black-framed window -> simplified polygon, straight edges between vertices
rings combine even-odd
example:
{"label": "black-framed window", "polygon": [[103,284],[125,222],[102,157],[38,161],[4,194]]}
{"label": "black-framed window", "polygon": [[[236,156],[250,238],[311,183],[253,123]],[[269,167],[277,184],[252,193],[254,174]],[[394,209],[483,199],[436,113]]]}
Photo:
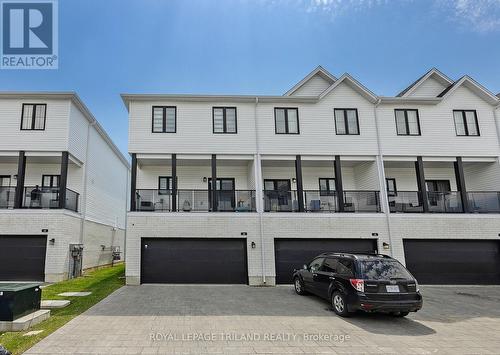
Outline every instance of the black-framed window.
{"label": "black-framed window", "polygon": [[46,115],[46,111],[47,105],[45,104],[29,104],[27,103],[22,105],[22,109],[21,130],[45,130]]}
{"label": "black-framed window", "polygon": [[172,177],[170,176],[159,176],[158,179],[158,189],[160,193],[169,191],[172,187]]}
{"label": "black-framed window", "polygon": [[480,136],[478,121],[477,116],[477,112],[474,110],[454,110],[453,113],[456,132],[456,136]]}
{"label": "black-framed window", "polygon": [[320,196],[326,196],[331,195],[335,192],[336,188],[335,183],[335,178],[319,178],[319,186]]}
{"label": "black-framed window", "polygon": [[299,125],[298,108],[275,108],[275,134],[300,134]]}
{"label": "black-framed window", "polygon": [[418,109],[395,109],[395,114],[397,135],[401,135],[420,136],[421,134],[419,118]]}
{"label": "black-framed window", "polygon": [[42,175],[42,187],[49,188],[56,188],[60,186],[60,175]]}
{"label": "black-framed window", "polygon": [[236,107],[213,107],[213,133],[237,134],[237,111]]}
{"label": "black-framed window", "polygon": [[0,175],[0,187],[10,187],[11,185],[11,176],[9,175]]}
{"label": "black-framed window", "polygon": [[152,111],[152,133],[176,133],[176,106],[153,106]]}
{"label": "black-framed window", "polygon": [[358,113],[357,109],[346,109],[336,108],[334,110],[336,133],[338,135],[358,135],[360,134],[359,130],[359,126]]}
{"label": "black-framed window", "polygon": [[386,185],[387,195],[390,196],[397,196],[397,192],[396,179],[394,178],[386,178]]}

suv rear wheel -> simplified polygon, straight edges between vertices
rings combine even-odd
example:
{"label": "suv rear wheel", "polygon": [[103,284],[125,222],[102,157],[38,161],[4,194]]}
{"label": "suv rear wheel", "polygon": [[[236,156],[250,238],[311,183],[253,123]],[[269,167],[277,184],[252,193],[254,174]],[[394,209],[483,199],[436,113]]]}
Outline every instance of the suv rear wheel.
{"label": "suv rear wheel", "polygon": [[304,286],[302,282],[299,277],[295,277],[294,280],[294,286],[295,292],[299,295],[305,295],[306,293]]}
{"label": "suv rear wheel", "polygon": [[333,309],[336,314],[342,317],[348,317],[349,313],[347,307],[346,297],[342,293],[338,291],[334,291],[331,297],[331,304]]}

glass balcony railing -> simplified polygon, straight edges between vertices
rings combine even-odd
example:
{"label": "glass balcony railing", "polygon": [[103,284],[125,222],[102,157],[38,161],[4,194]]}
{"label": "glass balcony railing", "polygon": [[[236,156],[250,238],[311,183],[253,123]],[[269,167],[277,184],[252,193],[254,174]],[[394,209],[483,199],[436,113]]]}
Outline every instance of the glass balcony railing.
{"label": "glass balcony railing", "polygon": [[[211,211],[211,207],[212,191],[207,190],[185,189],[181,189],[177,190],[177,205],[173,206],[172,190],[163,190],[141,189],[136,191],[136,211],[165,212],[173,212],[177,211],[184,212],[207,212]],[[255,203],[255,190],[238,190],[230,191],[220,190],[216,191],[217,207],[217,211],[222,212],[253,212],[256,210]]]}
{"label": "glass balcony railing", "polygon": [[468,205],[470,213],[500,213],[500,192],[494,191],[488,192],[467,192]]}
{"label": "glass balcony railing", "polygon": [[463,213],[463,206],[461,197],[460,192],[454,191],[449,191],[447,192],[427,192],[428,203],[429,207],[429,212],[434,213]]}
{"label": "glass balcony railing", "polygon": [[306,190],[304,193],[304,207],[307,212],[323,212],[328,213],[337,212],[337,195],[335,191]]}
{"label": "glass balcony railing", "polygon": [[389,207],[391,213],[419,213],[423,212],[423,205],[421,200],[421,196],[420,192],[416,191],[398,191],[395,195],[388,196]]}
{"label": "glass balcony railing", "polygon": [[344,191],[344,212],[381,212],[380,205],[379,191]]}
{"label": "glass balcony railing", "polygon": [[299,211],[299,206],[297,196],[297,191],[277,190],[264,190],[264,212],[295,212]]}
{"label": "glass balcony railing", "polygon": [[[60,198],[60,188],[56,187],[25,187],[23,197],[23,208],[44,209],[55,209],[60,208],[59,202]],[[66,189],[66,200],[64,204],[64,208],[70,210],[77,212],[78,210],[78,204],[79,194],[70,189]]]}
{"label": "glass balcony railing", "polygon": [[10,209],[14,207],[15,191],[15,187],[0,187],[0,209]]}

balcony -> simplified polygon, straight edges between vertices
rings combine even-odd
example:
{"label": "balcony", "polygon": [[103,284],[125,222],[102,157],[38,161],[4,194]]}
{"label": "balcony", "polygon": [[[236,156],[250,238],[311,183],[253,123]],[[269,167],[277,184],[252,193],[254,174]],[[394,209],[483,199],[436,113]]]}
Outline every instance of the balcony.
{"label": "balcony", "polygon": [[[23,197],[22,207],[32,209],[55,209],[60,208],[59,202],[60,198],[60,189],[57,187],[25,187]],[[78,211],[78,204],[79,194],[70,189],[66,189],[66,200],[63,208],[76,212]]]}
{"label": "balcony", "polygon": [[[212,191],[208,190],[194,189],[179,189],[176,194],[177,202],[177,206],[174,206],[172,200],[172,190],[136,189],[136,211],[159,212],[210,212],[211,199]],[[255,197],[255,190],[234,190],[228,191],[221,190],[216,192],[217,208],[217,212],[256,212]]]}
{"label": "balcony", "polygon": [[15,187],[0,187],[0,209],[10,209],[14,207],[15,191]]}
{"label": "balcony", "polygon": [[[342,212],[376,212],[380,212],[380,200],[378,191],[344,191],[343,196],[344,205]],[[330,213],[341,212],[341,208],[339,208],[337,194],[335,191],[306,190],[304,193],[304,206],[305,212]],[[279,191],[274,190],[270,191],[264,191],[264,212],[299,212],[299,206],[297,196],[297,191]]]}
{"label": "balcony", "polygon": [[434,213],[460,213],[464,212],[462,201],[461,197],[460,192],[455,191],[443,192],[439,192],[436,191],[432,192],[427,192],[427,196],[429,208],[429,212]]}
{"label": "balcony", "polygon": [[468,192],[467,196],[469,207],[469,211],[472,213],[500,213],[500,192],[494,191],[490,191],[488,192]]}
{"label": "balcony", "polygon": [[398,191],[395,195],[388,196],[389,207],[391,213],[420,213],[424,212],[423,205],[421,202],[421,196],[420,192],[416,191]]}

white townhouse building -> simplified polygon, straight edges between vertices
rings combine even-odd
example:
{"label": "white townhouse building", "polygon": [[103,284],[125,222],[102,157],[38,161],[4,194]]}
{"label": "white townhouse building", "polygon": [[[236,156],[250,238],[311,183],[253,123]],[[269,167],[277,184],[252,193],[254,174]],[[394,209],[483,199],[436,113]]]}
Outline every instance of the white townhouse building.
{"label": "white townhouse building", "polygon": [[455,81],[433,68],[394,98],[377,96],[348,74],[337,78],[319,66],[282,96],[122,94],[129,113],[129,151],[132,157],[131,176],[131,205],[127,220],[127,246],[126,275],[128,284],[153,283],[247,283],[251,285],[290,283],[292,271],[324,251],[380,252],[394,256],[408,267],[422,283],[500,284],[500,178],[499,99],[467,75]]}
{"label": "white townhouse building", "polygon": [[94,117],[75,93],[67,92],[54,93],[32,92],[0,92],[0,281],[39,281],[54,282],[78,275],[84,269],[112,263],[113,253],[124,253],[127,203],[130,165]]}

